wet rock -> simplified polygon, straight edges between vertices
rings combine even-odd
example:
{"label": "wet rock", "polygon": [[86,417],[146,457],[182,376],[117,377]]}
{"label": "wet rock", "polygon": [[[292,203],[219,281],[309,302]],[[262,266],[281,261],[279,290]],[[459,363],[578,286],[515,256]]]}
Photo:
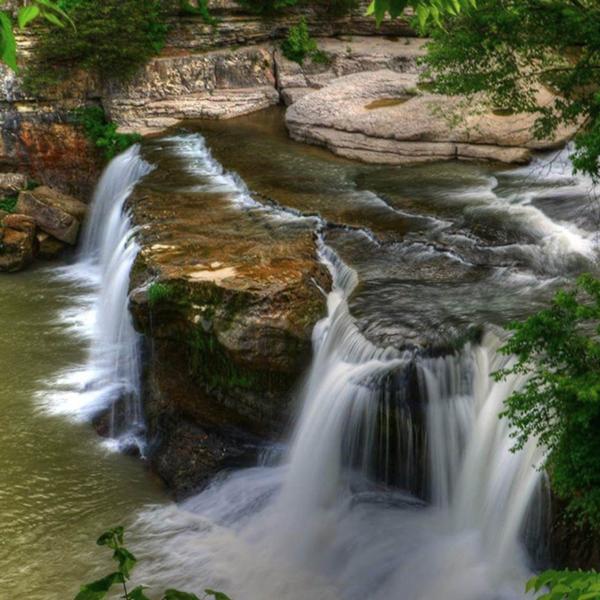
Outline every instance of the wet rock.
{"label": "wet rock", "polygon": [[31,264],[35,259],[37,251],[36,226],[34,220],[25,215],[17,214],[11,214],[3,218],[0,228],[0,271],[7,272],[14,272],[22,270]]}
{"label": "wet rock", "polygon": [[16,193],[23,189],[27,186],[27,178],[24,174],[16,173],[0,173],[0,194],[8,195]]}
{"label": "wet rock", "polygon": [[68,245],[44,232],[38,232],[37,236],[38,246],[38,257],[47,260],[53,260],[60,257],[68,246]]}
{"label": "wet rock", "polygon": [[[288,108],[286,122],[290,134],[294,139],[326,147],[336,154],[361,161],[390,164],[406,164],[450,159],[491,160],[509,163],[524,163],[530,159],[531,150],[560,147],[575,133],[576,126],[561,126],[554,139],[536,140],[531,133],[536,115],[522,114],[503,116],[486,111],[482,106],[471,105],[467,114],[461,108],[460,99],[430,94],[420,89],[417,74],[399,73],[387,70],[342,76],[322,89],[305,96]],[[541,92],[539,99],[542,105],[548,103],[549,92]]]}
{"label": "wet rock", "polygon": [[40,187],[30,191],[22,191],[19,195],[16,210],[21,213],[31,216],[39,228],[62,242],[72,245],[76,244],[81,222],[87,209],[86,205],[71,197],[60,193],[46,187]]}

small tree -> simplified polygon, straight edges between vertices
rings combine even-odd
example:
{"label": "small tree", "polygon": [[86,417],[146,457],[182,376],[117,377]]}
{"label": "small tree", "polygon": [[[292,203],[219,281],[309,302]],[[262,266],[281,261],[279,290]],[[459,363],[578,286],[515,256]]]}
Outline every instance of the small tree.
{"label": "small tree", "polygon": [[524,321],[511,324],[512,336],[502,349],[503,353],[517,357],[513,364],[495,374],[498,380],[510,374],[524,374],[529,377],[524,387],[509,397],[501,416],[507,418],[514,430],[515,450],[522,448],[529,438],[534,437],[548,450],[546,463],[554,492],[568,502],[568,509],[581,521],[596,527],[600,526],[600,282],[589,275],[583,275],[574,290],[558,292],[550,306]]}

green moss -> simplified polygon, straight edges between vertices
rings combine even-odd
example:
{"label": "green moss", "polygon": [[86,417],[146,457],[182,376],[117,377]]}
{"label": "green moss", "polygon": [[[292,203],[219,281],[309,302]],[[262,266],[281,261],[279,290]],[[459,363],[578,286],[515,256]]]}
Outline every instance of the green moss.
{"label": "green moss", "polygon": [[5,211],[9,213],[14,213],[18,199],[18,194],[14,194],[0,199],[0,210]]}
{"label": "green moss", "polygon": [[150,285],[148,289],[148,302],[151,308],[162,302],[169,300],[173,295],[173,291],[170,285],[165,283],[155,282]]}

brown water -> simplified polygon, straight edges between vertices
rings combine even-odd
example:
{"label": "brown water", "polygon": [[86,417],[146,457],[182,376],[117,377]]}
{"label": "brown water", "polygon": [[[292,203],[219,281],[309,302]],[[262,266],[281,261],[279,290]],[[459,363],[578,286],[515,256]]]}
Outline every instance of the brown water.
{"label": "brown water", "polygon": [[163,503],[166,499],[159,483],[146,471],[143,461],[108,450],[89,424],[74,422],[64,416],[51,416],[41,409],[44,391],[48,382],[70,365],[79,365],[85,359],[85,343],[66,329],[60,313],[79,299],[83,290],[55,278],[53,269],[43,268],[16,275],[2,275],[0,282],[0,599],[63,600],[73,597],[81,584],[108,570],[110,562],[105,551],[95,545],[96,538],[105,528],[122,523],[127,525],[141,507],[148,503]]}

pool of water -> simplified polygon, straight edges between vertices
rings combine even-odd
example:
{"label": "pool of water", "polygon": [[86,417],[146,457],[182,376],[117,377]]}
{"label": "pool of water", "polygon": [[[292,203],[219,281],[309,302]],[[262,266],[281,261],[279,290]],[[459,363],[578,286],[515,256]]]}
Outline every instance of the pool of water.
{"label": "pool of water", "polygon": [[79,422],[61,415],[51,416],[46,401],[47,384],[70,367],[77,368],[85,359],[87,344],[69,326],[65,313],[88,291],[57,276],[58,268],[41,267],[21,274],[1,276],[0,287],[0,563],[0,598],[39,600],[64,600],[74,596],[80,585],[108,571],[110,561],[105,550],[95,546],[96,537],[106,528],[121,523],[127,525],[142,506],[166,502],[166,496],[159,483],[138,459],[117,453],[106,447],[89,423]]}

